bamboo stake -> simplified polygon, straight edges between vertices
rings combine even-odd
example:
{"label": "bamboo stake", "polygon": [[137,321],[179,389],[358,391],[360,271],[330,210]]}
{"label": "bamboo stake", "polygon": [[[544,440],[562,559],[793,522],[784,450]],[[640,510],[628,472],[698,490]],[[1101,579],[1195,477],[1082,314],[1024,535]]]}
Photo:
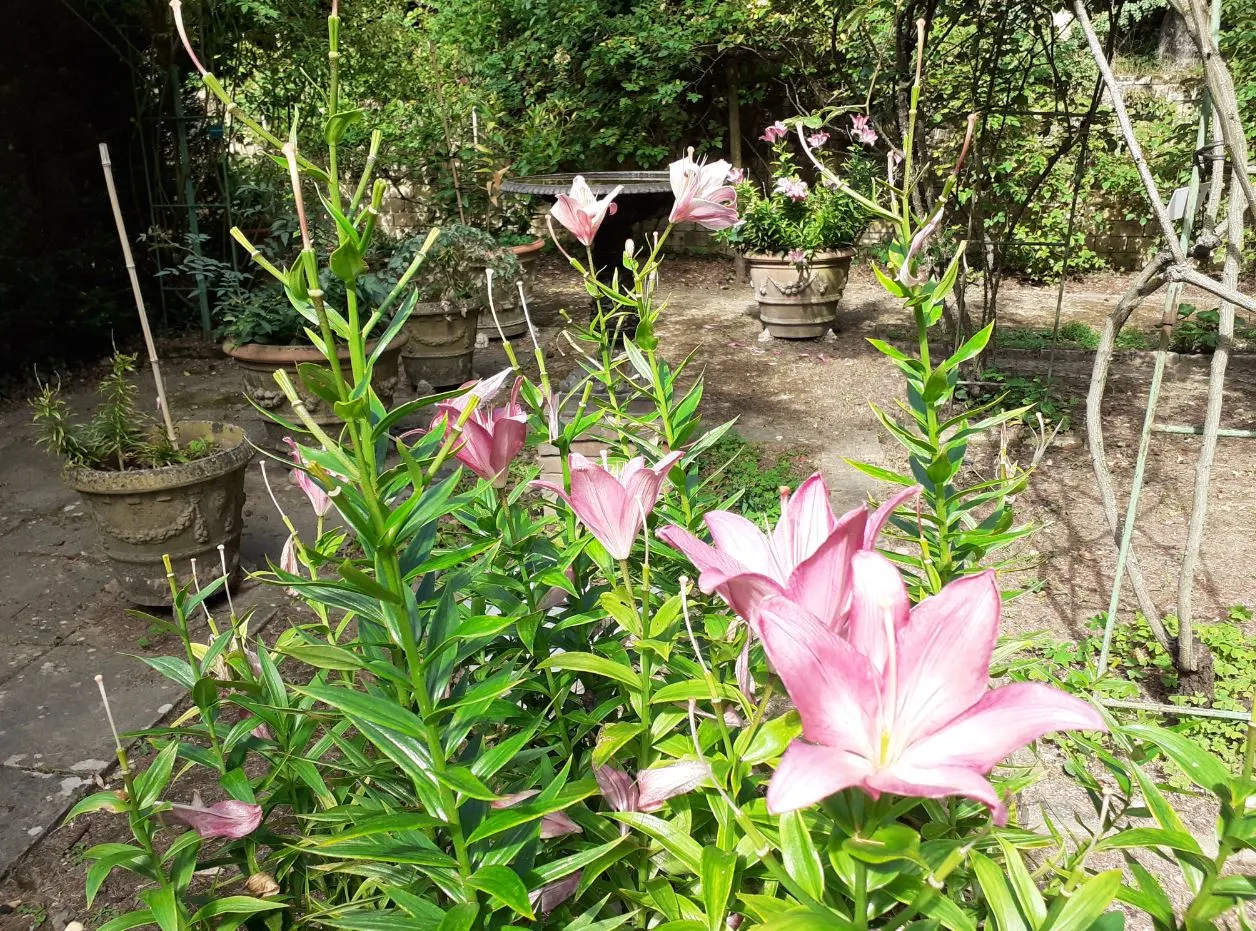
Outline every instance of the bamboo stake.
{"label": "bamboo stake", "polygon": [[99,147],[103,172],[131,286],[154,379],[158,401],[168,439],[174,447],[178,449],[178,439],[172,419],[154,342],[148,320],[135,264],[120,207],[112,172],[112,165],[107,144],[102,142]]}

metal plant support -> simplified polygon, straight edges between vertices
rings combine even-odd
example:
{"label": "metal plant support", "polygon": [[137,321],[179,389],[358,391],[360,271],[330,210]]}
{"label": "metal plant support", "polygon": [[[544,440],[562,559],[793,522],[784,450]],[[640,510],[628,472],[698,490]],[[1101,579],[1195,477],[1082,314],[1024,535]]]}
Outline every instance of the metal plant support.
{"label": "metal plant support", "polygon": [[[1256,300],[1237,291],[1237,281],[1248,205],[1254,205],[1245,138],[1238,118],[1231,76],[1217,49],[1222,0],[1212,0],[1209,10],[1202,0],[1171,0],[1185,19],[1203,60],[1206,84],[1200,102],[1197,153],[1224,152],[1212,158],[1209,195],[1205,211],[1209,223],[1197,238],[1195,225],[1204,173],[1199,156],[1194,160],[1181,229],[1177,230],[1145,159],[1108,60],[1082,0],[1073,0],[1072,6],[1103,79],[1115,115],[1164,239],[1164,246],[1135,279],[1106,322],[1097,350],[1087,402],[1087,434],[1100,497],[1119,552],[1097,670],[1101,676],[1107,667],[1122,585],[1127,573],[1141,610],[1161,643],[1172,644],[1143,578],[1132,541],[1152,433],[1191,434],[1204,437],[1196,471],[1193,507],[1179,576],[1177,615],[1180,623],[1175,663],[1187,675],[1199,670],[1199,655],[1192,629],[1193,585],[1207,511],[1207,495],[1218,436],[1256,438],[1256,430],[1220,429],[1225,371],[1234,328],[1234,307],[1256,310]],[[1118,519],[1117,502],[1104,452],[1101,407],[1117,333],[1143,298],[1166,286],[1164,310],[1132,483],[1123,521]],[[1205,419],[1203,426],[1155,423],[1170,336],[1184,285],[1191,284],[1221,299],[1218,344],[1212,360]],[[1111,707],[1247,721],[1249,713],[1143,702],[1106,701]],[[1207,252],[1219,245],[1225,248],[1225,264],[1220,282],[1199,271],[1191,258],[1200,249]],[[1222,242],[1212,233],[1221,200],[1226,161],[1230,167],[1229,213]]]}

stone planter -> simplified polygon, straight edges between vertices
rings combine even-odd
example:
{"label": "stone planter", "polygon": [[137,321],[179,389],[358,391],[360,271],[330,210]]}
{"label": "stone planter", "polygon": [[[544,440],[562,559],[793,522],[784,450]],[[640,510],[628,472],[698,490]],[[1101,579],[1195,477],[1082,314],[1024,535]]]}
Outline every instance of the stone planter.
{"label": "stone planter", "polygon": [[97,529],[100,546],[125,596],[137,605],[166,606],[172,602],[162,557],[169,554],[179,585],[191,581],[191,558],[199,560],[201,581],[218,577],[220,563],[217,547],[223,545],[230,581],[238,578],[245,468],[254,454],[242,429],[229,424],[201,421],[183,421],[176,426],[181,444],[196,439],[213,438],[220,451],[195,461],[153,469],[114,471],[80,468],[67,471],[66,479],[86,503]]}
{"label": "stone planter", "polygon": [[456,387],[473,378],[472,360],[481,310],[477,307],[465,304],[459,306],[448,302],[418,302],[404,327],[408,339],[400,357],[407,376],[413,385],[426,382],[435,388]]}
{"label": "stone planter", "polygon": [[[491,339],[498,339],[501,335],[510,338],[526,333],[526,321],[519,300],[516,282],[496,279],[493,283],[493,305],[501,331],[494,323],[492,314],[487,307],[482,309],[477,330]],[[539,238],[530,243],[509,247],[520,263],[522,280],[526,292],[533,276],[545,241]]]}
{"label": "stone planter", "polygon": [[750,278],[761,321],[772,337],[790,339],[814,339],[822,336],[832,328],[837,319],[837,306],[848,279],[853,249],[843,249],[832,252],[817,254],[807,267],[799,267],[785,258],[765,255],[747,255]]}
{"label": "stone planter", "polygon": [[[316,423],[337,432],[342,421],[335,414],[330,405],[308,391],[297,373],[297,365],[307,362],[326,366],[326,360],[322,353],[311,345],[277,346],[258,344],[237,345],[227,342],[222,349],[241,367],[248,397],[261,408],[274,413],[292,424],[300,422],[274,379],[274,373],[280,369],[286,369],[290,379]],[[397,386],[399,357],[406,343],[405,332],[395,335],[375,367],[372,380],[373,390],[387,408],[391,403]],[[282,438],[291,431],[267,417],[265,427],[268,444],[275,449],[282,448]],[[347,345],[340,345],[337,354],[347,378],[350,370],[350,353]],[[370,340],[365,347],[368,357],[378,344],[378,340]]]}

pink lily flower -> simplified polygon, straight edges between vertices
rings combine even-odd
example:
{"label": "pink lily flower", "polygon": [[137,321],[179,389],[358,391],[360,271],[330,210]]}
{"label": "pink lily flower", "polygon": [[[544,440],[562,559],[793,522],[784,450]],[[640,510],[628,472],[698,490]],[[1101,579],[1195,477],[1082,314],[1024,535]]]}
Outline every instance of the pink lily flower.
{"label": "pink lily flower", "polygon": [[291,456],[299,468],[292,470],[291,475],[293,480],[305,494],[317,517],[323,517],[329,513],[332,507],[331,497],[314,479],[305,469],[307,464],[295,442],[291,437],[284,437],[283,442],[289,446]]}
{"label": "pink lily flower", "polygon": [[[574,833],[582,833],[582,828],[563,811],[557,811],[542,815],[540,822],[540,839],[551,839]],[[539,789],[532,789],[500,797],[490,803],[492,809],[506,809],[527,800],[539,794]]]}
{"label": "pink lily flower", "polygon": [[1041,683],[1017,683],[989,690],[989,667],[999,625],[1001,601],[993,570],[957,580],[912,608],[899,571],[879,553],[861,552],[853,557],[854,592],[847,636],[842,637],[795,603],[773,597],[763,604],[765,651],[802,716],[802,738],[791,742],[771,779],[767,794],[768,810],[776,814],[803,808],[846,788],[859,787],[875,800],[883,793],[922,798],[966,797],[990,806],[997,824],[1006,823],[1007,809],[987,776],[999,761],[1047,733],[1062,730],[1107,730],[1100,714],[1086,702]]}
{"label": "pink lily flower", "polygon": [[799,201],[803,200],[807,197],[809,188],[806,182],[794,177],[784,177],[777,180],[775,188],[775,192],[784,194],[794,201]]}
{"label": "pink lily flower", "polygon": [[661,810],[667,800],[695,789],[710,777],[710,768],[706,763],[696,760],[682,760],[677,762],[639,771],[635,781],[624,771],[609,765],[595,767],[594,776],[607,803],[614,811],[650,813]]}
{"label": "pink lily flower", "polygon": [[[499,487],[504,486],[509,467],[525,444],[528,430],[528,415],[519,402],[522,378],[516,378],[508,404],[492,410],[486,410],[476,406],[461,427],[462,441],[454,456],[477,475]],[[457,421],[446,419],[451,428]]]}
{"label": "pink lily flower", "polygon": [[869,116],[861,114],[851,116],[851,135],[865,146],[874,146],[879,137],[876,131],[870,124]]}
{"label": "pink lily flower", "polygon": [[729,228],[737,223],[736,191],[725,182],[732,167],[727,161],[721,160],[709,163],[695,162],[692,148],[685,157],[674,162],[669,166],[671,186],[675,200],[668,222],[675,223],[689,221],[713,231]]}
{"label": "pink lily flower", "polygon": [[788,135],[788,129],[783,121],[778,120],[766,128],[763,134],[759,137],[762,142],[774,143]]}
{"label": "pink lily flower", "polygon": [[808,145],[814,148],[818,148],[824,146],[828,141],[830,137],[828,132],[823,131],[818,132],[808,135],[806,140]]}
{"label": "pink lily flower", "polygon": [[698,585],[704,593],[717,593],[760,634],[759,605],[766,597],[776,594],[796,602],[836,633],[843,630],[851,596],[851,560],[856,551],[875,548],[877,537],[893,512],[905,501],[919,493],[919,487],[906,488],[873,512],[862,506],[848,512],[839,519],[833,514],[824,477],[818,472],[805,481],[791,497],[782,489],[781,518],[769,536],[741,515],[724,511],[711,511],[704,517],[715,546],[706,543],[679,526],[670,525],[657,531],[660,538],[683,553],[699,570]]}
{"label": "pink lily flower", "polygon": [[576,175],[569,194],[558,194],[555,205],[551,208],[551,215],[579,240],[585,246],[591,245],[605,217],[614,214],[618,208],[613,199],[622,191],[622,185],[618,186],[604,198],[599,199],[592,192],[583,176]]}
{"label": "pink lily flower", "polygon": [[806,254],[804,250],[798,249],[789,251],[788,258],[790,262],[796,265],[806,265]]}
{"label": "pink lily flower", "polygon": [[580,454],[572,453],[569,458],[571,489],[570,494],[553,482],[534,480],[531,485],[551,491],[564,500],[586,527],[616,561],[627,559],[645,518],[656,504],[668,472],[683,456],[683,451],[675,451],[666,455],[653,467],[646,467],[643,457],[635,457],[616,469],[604,463],[600,466]]}
{"label": "pink lily flower", "polygon": [[746,180],[747,174],[745,168],[730,168],[727,175],[727,181],[731,184],[740,184]]}
{"label": "pink lily flower", "polygon": [[198,793],[194,793],[191,805],[173,803],[167,816],[192,828],[203,838],[219,837],[237,839],[252,833],[260,824],[263,810],[258,805],[232,800],[222,801],[208,807],[204,806]]}

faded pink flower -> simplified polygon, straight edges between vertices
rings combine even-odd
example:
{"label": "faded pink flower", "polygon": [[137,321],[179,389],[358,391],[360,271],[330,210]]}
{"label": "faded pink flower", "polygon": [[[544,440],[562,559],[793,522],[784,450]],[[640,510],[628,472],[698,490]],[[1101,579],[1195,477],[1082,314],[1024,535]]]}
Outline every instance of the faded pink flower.
{"label": "faded pink flower", "polygon": [[559,194],[550,214],[580,241],[585,246],[591,245],[603,220],[616,212],[618,206],[612,202],[622,190],[622,185],[616,187],[601,200],[594,195],[583,176],[577,175],[573,181],[570,193]]}
{"label": "faded pink flower", "polygon": [[683,553],[700,571],[698,585],[704,593],[716,592],[761,635],[759,605],[768,595],[780,595],[797,602],[837,633],[844,628],[851,595],[851,560],[856,551],[874,548],[882,528],[899,505],[920,492],[918,487],[908,488],[895,495],[874,512],[861,506],[838,518],[833,514],[824,477],[818,472],[805,481],[791,496],[782,488],[781,518],[769,536],[741,515],[725,511],[709,511],[704,518],[715,546],[706,543],[679,526],[669,525],[657,531],[660,538]]}
{"label": "faded pink flower", "polygon": [[[595,767],[594,775],[603,797],[614,811],[650,813],[660,810],[668,799],[691,791],[710,778],[710,767],[700,760],[682,760],[676,762],[639,771],[635,780],[622,770],[609,765]],[[625,823],[622,831],[628,831]]]}
{"label": "faded pink flower", "polygon": [[1006,822],[1007,809],[986,776],[1000,760],[1044,734],[1061,730],[1106,730],[1102,716],[1086,702],[1040,683],[1016,683],[989,691],[989,667],[998,631],[1001,601],[993,570],[960,579],[912,608],[899,571],[881,554],[863,551],[853,556],[853,596],[846,638],[798,605],[776,596],[762,604],[764,649],[802,717],[802,738],[791,742],[770,781],[766,799],[769,812],[781,813],[807,807],[845,788],[857,786],[875,800],[882,793],[927,798],[961,795],[989,805],[999,824]]}
{"label": "faded pink flower", "polygon": [[788,129],[783,121],[778,120],[766,128],[763,134],[759,137],[762,142],[774,143],[783,138],[788,134]]}
{"label": "faded pink flower", "polygon": [[529,901],[533,908],[542,915],[547,915],[573,895],[580,885],[582,877],[582,871],[577,871],[567,876],[555,881],[529,893]]}
{"label": "faded pink flower", "polygon": [[[467,418],[460,429],[462,441],[455,453],[455,457],[477,475],[499,487],[504,486],[509,467],[525,444],[528,430],[528,415],[518,401],[523,378],[516,378],[509,401],[504,406],[489,410],[477,406]],[[446,421],[453,428],[457,421]]]}
{"label": "faded pink flower", "polygon": [[806,140],[808,145],[814,148],[818,148],[824,146],[828,141],[830,137],[829,133],[823,131],[819,131],[807,136]]}
{"label": "faded pink flower", "polygon": [[744,168],[738,168],[734,167],[729,169],[727,176],[728,183],[733,184],[740,184],[746,180],[747,174]]}
{"label": "faded pink flower", "polygon": [[531,485],[552,491],[567,503],[586,527],[616,560],[627,560],[644,518],[656,504],[668,472],[683,456],[682,450],[666,454],[654,467],[646,467],[643,457],[636,457],[616,468],[604,463],[599,465],[574,452],[569,456],[571,492],[567,493],[561,486],[552,482],[536,480]]}
{"label": "faded pink flower", "polygon": [[807,259],[805,250],[799,249],[793,249],[788,254],[788,258],[790,262],[796,265],[802,265],[806,264]]}
{"label": "faded pink flower", "polygon": [[728,228],[736,224],[738,218],[736,210],[736,191],[725,182],[732,167],[727,161],[721,160],[709,163],[695,162],[691,148],[685,157],[674,162],[669,166],[670,182],[675,201],[669,217],[670,223],[694,222],[706,229],[714,231]]}
{"label": "faded pink flower", "polygon": [[283,442],[289,446],[291,456],[298,467],[291,471],[292,480],[305,494],[317,516],[324,517],[332,508],[331,496],[324,490],[306,470],[308,463],[302,454],[299,447],[291,437],[284,437]]}
{"label": "faded pink flower", "polygon": [[203,838],[219,837],[237,839],[252,833],[260,824],[263,810],[258,805],[232,800],[222,801],[208,807],[204,806],[198,792],[194,793],[191,804],[172,804],[167,816],[192,828]]}
{"label": "faded pink flower", "polygon": [[870,124],[869,116],[862,114],[857,114],[851,116],[851,136],[868,147],[875,145],[879,137],[876,131]]}
{"label": "faded pink flower", "polygon": [[775,188],[775,192],[784,194],[794,201],[800,201],[805,199],[808,194],[808,186],[806,182],[795,177],[782,177],[777,180]]}
{"label": "faded pink flower", "polygon": [[[582,833],[582,828],[577,824],[563,811],[557,811],[542,815],[540,822],[540,839],[551,839],[574,833]],[[529,789],[517,793],[507,794],[489,803],[493,809],[503,809],[512,807],[539,794],[539,789]]]}

